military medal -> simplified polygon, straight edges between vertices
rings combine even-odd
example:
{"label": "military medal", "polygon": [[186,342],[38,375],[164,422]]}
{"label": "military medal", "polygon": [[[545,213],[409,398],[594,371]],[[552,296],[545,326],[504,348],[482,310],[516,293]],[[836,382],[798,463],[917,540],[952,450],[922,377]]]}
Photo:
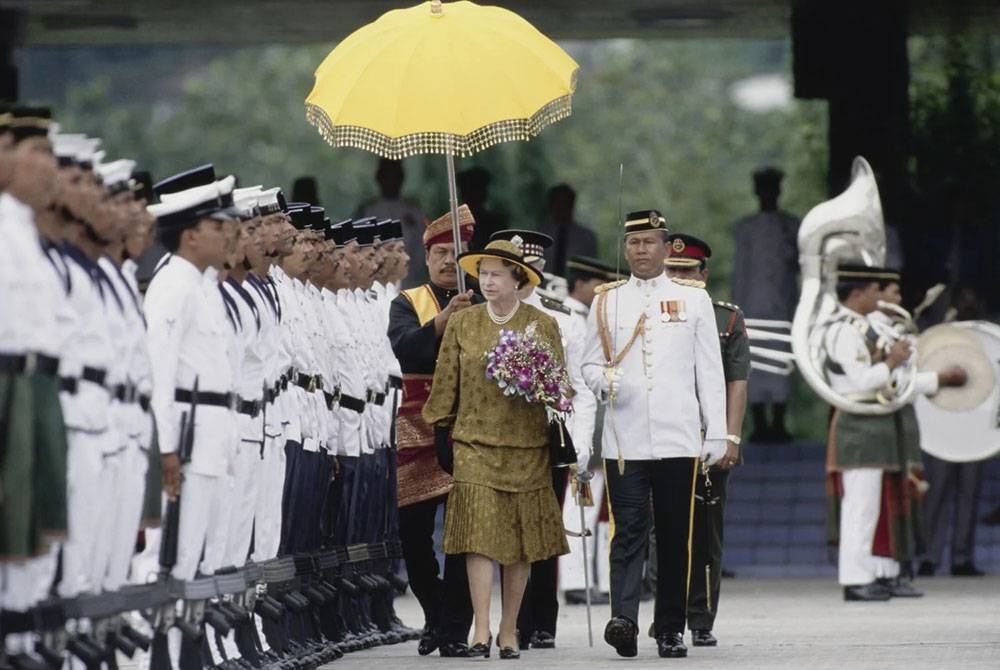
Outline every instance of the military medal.
{"label": "military medal", "polygon": [[667,301],[661,301],[661,320],[663,323],[676,322],[682,322],[687,320],[686,312],[685,308],[684,301],[680,300],[669,300]]}

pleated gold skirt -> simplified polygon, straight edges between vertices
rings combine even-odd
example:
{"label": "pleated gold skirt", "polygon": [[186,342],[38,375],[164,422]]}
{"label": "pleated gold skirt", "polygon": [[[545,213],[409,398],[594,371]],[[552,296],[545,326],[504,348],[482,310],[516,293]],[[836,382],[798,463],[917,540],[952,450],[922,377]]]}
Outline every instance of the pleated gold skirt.
{"label": "pleated gold skirt", "polygon": [[533,562],[568,553],[569,549],[562,524],[562,512],[552,488],[547,448],[514,448],[474,446],[455,442],[455,482],[448,498],[444,535],[444,551],[448,554],[476,553],[486,556],[504,565],[522,562]]}

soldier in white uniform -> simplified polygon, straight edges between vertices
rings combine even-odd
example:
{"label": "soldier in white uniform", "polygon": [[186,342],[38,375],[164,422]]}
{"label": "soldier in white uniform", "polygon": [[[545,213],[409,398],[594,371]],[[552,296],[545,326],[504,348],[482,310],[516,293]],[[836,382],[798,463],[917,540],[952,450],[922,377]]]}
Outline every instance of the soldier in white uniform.
{"label": "soldier in white uniform", "polygon": [[0,111],[0,234],[4,241],[0,255],[0,372],[4,395],[3,459],[0,468],[4,496],[0,507],[3,586],[0,601],[4,617],[7,660],[16,666],[36,662],[31,620],[18,620],[31,606],[48,595],[55,571],[54,550],[56,536],[66,532],[66,441],[59,395],[59,375],[78,374],[59,359],[76,317],[67,300],[65,266],[48,254],[36,223],[51,205],[58,168],[48,139],[49,115],[48,109],[15,107]]}
{"label": "soldier in white uniform", "polygon": [[649,500],[652,495],[653,518],[661,544],[654,624],[659,654],[664,657],[687,656],[682,637],[685,625],[694,480],[700,458],[713,464],[725,451],[725,387],[713,306],[705,291],[675,284],[664,273],[663,263],[667,255],[665,220],[656,210],[629,213],[625,225],[625,257],[631,271],[630,279],[610,285],[598,298],[589,316],[583,374],[599,401],[608,405],[602,441],[610,500],[610,511],[615,529],[611,545],[611,619],[606,627],[604,638],[621,656],[636,656],[638,606],[649,523]]}
{"label": "soldier in white uniform", "polygon": [[[553,317],[559,325],[570,383],[574,393],[573,402],[574,412],[567,424],[578,456],[578,468],[587,470],[591,454],[597,402],[583,378],[582,368],[585,331],[570,310],[557,301],[540,295],[530,284],[522,288],[518,296],[522,302],[537,308]],[[557,569],[560,558],[554,557],[533,564],[518,621],[521,648],[551,648],[555,646],[556,624],[558,616],[558,586]],[[495,232],[489,241],[501,239],[515,242],[521,247],[525,261],[540,272],[544,271],[546,249],[552,245],[552,237],[533,231],[511,229]],[[567,472],[562,469],[553,468],[553,485],[559,504],[563,505],[567,484]]]}
{"label": "soldier in white uniform", "polygon": [[[607,581],[609,574],[607,539],[609,535],[607,517],[601,519],[601,511],[606,508],[606,493],[604,473],[600,460],[600,439],[604,421],[605,407],[596,407],[593,437],[593,456],[589,465],[591,473],[590,488],[593,504],[585,508],[584,525],[593,535],[589,538],[567,538],[571,553],[559,557],[559,581],[567,604],[581,604],[586,602],[586,581],[583,566],[583,541],[588,543],[587,557],[590,561],[591,604],[605,604],[609,602]],[[587,319],[598,286],[621,278],[615,269],[593,258],[574,256],[567,263],[567,281],[569,292],[561,304],[570,310],[580,325],[581,331],[585,332]],[[580,511],[574,496],[566,497],[563,506],[563,523],[566,528],[577,529],[580,524]]]}
{"label": "soldier in white uniform", "polygon": [[[182,497],[177,558],[172,573],[178,579],[192,579],[198,571],[203,549],[206,556],[220,555],[219,546],[224,546],[228,535],[218,525],[222,505],[229,504],[223,484],[231,468],[238,437],[234,375],[231,365],[230,338],[226,333],[225,309],[218,286],[218,274],[228,253],[227,224],[236,216],[231,197],[233,178],[227,178],[219,188],[207,190],[192,189],[179,193],[177,198],[148,207],[157,219],[158,235],[171,256],[164,262],[151,281],[145,299],[153,367],[153,406],[159,432],[165,494],[170,498]],[[191,412],[192,401],[197,402],[193,441],[188,454],[179,453],[182,414]],[[205,564],[201,571],[211,573],[220,566]]]}
{"label": "soldier in white uniform", "polygon": [[[836,409],[829,427],[827,469],[830,476],[839,475],[839,550],[838,579],[847,601],[885,601],[894,596],[920,595],[907,584],[898,584],[899,566],[893,559],[874,555],[873,546],[881,508],[884,473],[900,471],[899,430],[896,415],[858,415]],[[877,347],[878,334],[871,329],[869,318],[877,309],[883,282],[899,277],[894,272],[857,263],[843,263],[838,267],[837,296],[841,306],[824,336],[827,376],[834,391],[857,400],[874,400],[877,394],[887,392],[887,387],[913,353],[907,338],[898,339],[886,352]],[[961,385],[964,381],[964,372],[952,370],[938,374],[918,374],[917,392],[934,393],[939,385]]]}

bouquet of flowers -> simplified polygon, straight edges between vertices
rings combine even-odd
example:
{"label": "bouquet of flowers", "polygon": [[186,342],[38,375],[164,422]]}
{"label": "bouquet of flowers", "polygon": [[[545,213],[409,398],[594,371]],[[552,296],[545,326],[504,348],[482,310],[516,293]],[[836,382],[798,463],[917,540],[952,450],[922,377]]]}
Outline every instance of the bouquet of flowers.
{"label": "bouquet of flowers", "polygon": [[528,402],[542,404],[552,412],[567,413],[572,411],[567,373],[564,367],[560,365],[550,347],[535,337],[535,325],[533,321],[522,334],[512,330],[501,330],[496,347],[484,353],[487,379],[495,380],[505,395],[520,395]]}

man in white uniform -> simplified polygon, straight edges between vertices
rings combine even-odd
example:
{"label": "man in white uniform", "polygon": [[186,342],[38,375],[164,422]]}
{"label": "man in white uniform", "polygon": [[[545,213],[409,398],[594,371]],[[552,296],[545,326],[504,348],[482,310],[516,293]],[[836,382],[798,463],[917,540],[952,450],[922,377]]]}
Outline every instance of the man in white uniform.
{"label": "man in white uniform", "polygon": [[705,291],[675,284],[665,275],[663,263],[667,255],[665,220],[656,210],[629,213],[625,223],[625,254],[632,276],[600,294],[589,316],[583,375],[600,402],[609,404],[602,439],[614,534],[611,541],[611,619],[605,629],[604,639],[622,656],[637,655],[637,617],[649,523],[649,500],[652,495],[653,519],[662,545],[658,555],[659,587],[656,596],[654,625],[660,657],[686,657],[684,642],[694,481],[700,458],[713,464],[725,451],[725,386],[713,306]]}

